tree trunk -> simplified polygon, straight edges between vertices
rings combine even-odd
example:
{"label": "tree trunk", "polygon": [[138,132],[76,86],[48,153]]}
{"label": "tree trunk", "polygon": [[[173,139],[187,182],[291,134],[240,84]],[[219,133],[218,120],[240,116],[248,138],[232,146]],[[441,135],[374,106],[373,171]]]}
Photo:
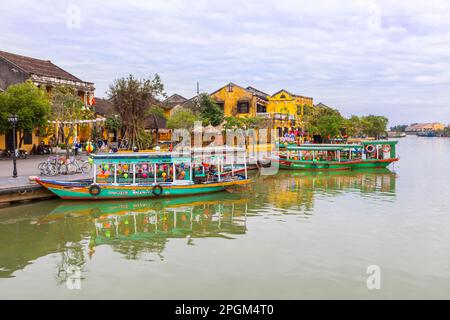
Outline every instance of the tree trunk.
{"label": "tree trunk", "polygon": [[23,146],[22,145],[24,139],[24,136],[25,134],[23,130],[20,130],[19,133],[19,144],[17,149],[19,149]]}
{"label": "tree trunk", "polygon": [[72,135],[74,130],[73,129],[73,125],[70,126],[72,127],[70,127],[68,135],[65,138],[66,154],[66,158],[69,159],[70,155],[70,151],[69,142],[70,138]]}

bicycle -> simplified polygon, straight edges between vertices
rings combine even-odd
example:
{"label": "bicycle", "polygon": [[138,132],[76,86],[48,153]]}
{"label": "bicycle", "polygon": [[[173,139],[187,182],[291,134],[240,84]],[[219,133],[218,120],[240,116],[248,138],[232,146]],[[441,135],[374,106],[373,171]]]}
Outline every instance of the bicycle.
{"label": "bicycle", "polygon": [[67,164],[68,174],[73,174],[80,173],[85,174],[89,173],[92,169],[92,165],[86,160],[84,161],[80,159],[82,158],[74,158],[74,159],[68,162]]}
{"label": "bicycle", "polygon": [[69,173],[67,162],[65,157],[55,156],[51,157],[50,157],[45,161],[38,164],[38,170],[40,171],[41,175],[56,176],[58,174],[63,174],[65,175]]}

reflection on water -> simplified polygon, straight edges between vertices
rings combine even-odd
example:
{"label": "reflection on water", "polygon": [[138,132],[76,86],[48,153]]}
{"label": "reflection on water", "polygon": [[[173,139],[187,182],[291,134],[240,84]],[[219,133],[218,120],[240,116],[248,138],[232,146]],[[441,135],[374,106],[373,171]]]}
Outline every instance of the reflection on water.
{"label": "reflection on water", "polygon": [[59,255],[54,276],[58,284],[64,283],[68,276],[68,270],[75,268],[83,269],[88,260],[96,259],[96,249],[101,246],[109,246],[114,251],[129,260],[164,261],[164,252],[171,239],[184,239],[186,246],[194,246],[197,238],[220,238],[225,241],[247,233],[247,215],[252,216],[275,212],[288,214],[307,215],[313,214],[315,199],[322,197],[334,197],[351,194],[381,197],[386,202],[395,196],[396,175],[387,169],[369,171],[329,173],[285,172],[276,176],[256,177],[253,188],[244,194],[219,193],[196,197],[173,198],[157,200],[114,201],[100,202],[73,202],[51,201],[10,208],[0,216],[0,278],[15,277],[15,272],[24,268],[40,257],[55,253]]}
{"label": "reflection on water", "polygon": [[[348,172],[343,171],[329,172],[319,172],[315,173],[307,172],[283,172],[276,176],[270,176],[262,178],[254,186],[253,197],[253,201],[257,206],[262,202],[270,205],[278,209],[285,209],[284,214],[289,209],[296,214],[313,214],[314,204],[315,199],[319,197],[335,197],[344,194],[357,194],[363,196],[374,196],[386,201],[395,196],[396,178],[396,174],[387,169],[378,169],[376,170],[368,170]],[[260,199],[263,194],[264,199]]]}

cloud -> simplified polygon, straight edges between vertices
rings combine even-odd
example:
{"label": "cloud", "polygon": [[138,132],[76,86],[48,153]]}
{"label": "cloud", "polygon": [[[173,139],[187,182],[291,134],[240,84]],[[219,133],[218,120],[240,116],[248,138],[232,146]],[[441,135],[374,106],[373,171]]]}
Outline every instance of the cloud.
{"label": "cloud", "polygon": [[[4,0],[0,17],[0,37],[1,49],[51,60],[83,79],[95,82],[98,96],[103,96],[108,86],[115,78],[132,73],[140,77],[147,77],[157,72],[163,77],[168,93],[177,92],[189,97],[195,94],[196,81],[200,81],[202,90],[211,91],[231,81],[246,85],[252,85],[271,93],[284,88],[340,108],[344,114],[378,113],[387,115],[393,123],[421,121],[437,121],[450,122],[450,3],[444,0],[388,1],[336,1],[327,0],[305,1],[281,0],[245,1],[231,0],[227,1],[135,0],[125,2],[117,0],[105,1],[60,1]],[[80,28],[67,28],[67,8],[74,4],[80,8]]]}

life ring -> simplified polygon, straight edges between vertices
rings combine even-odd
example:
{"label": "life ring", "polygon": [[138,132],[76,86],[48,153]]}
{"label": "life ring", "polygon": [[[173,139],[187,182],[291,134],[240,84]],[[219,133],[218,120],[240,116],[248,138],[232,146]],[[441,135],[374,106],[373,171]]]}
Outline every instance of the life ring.
{"label": "life ring", "polygon": [[365,148],[365,150],[369,153],[373,153],[375,150],[376,149],[374,145],[367,145]]}
{"label": "life ring", "polygon": [[91,185],[89,188],[89,193],[93,196],[98,196],[101,192],[101,188],[97,185]]}
{"label": "life ring", "polygon": [[391,146],[389,145],[384,145],[382,148],[383,152],[385,153],[389,153],[391,150]]}
{"label": "life ring", "polygon": [[311,166],[312,169],[316,169],[318,167],[317,164],[313,163]]}
{"label": "life ring", "polygon": [[[156,196],[161,196],[163,192],[163,189],[161,185],[155,185],[152,190],[152,193]],[[158,190],[160,191],[157,191]]]}

